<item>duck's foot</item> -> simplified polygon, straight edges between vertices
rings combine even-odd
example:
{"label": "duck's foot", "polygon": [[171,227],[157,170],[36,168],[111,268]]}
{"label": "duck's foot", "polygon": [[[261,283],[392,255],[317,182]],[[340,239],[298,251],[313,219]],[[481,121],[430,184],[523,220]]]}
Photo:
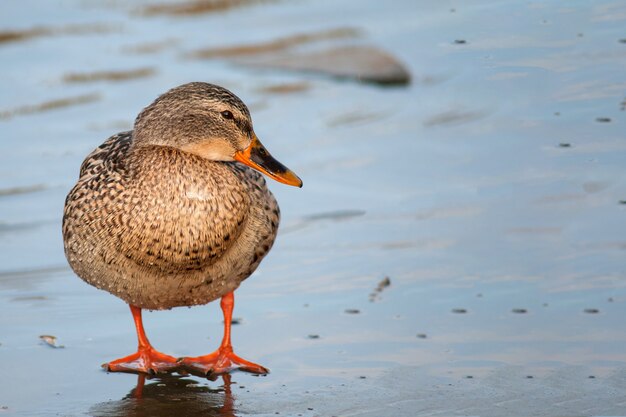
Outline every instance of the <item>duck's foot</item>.
{"label": "duck's foot", "polygon": [[212,376],[224,374],[237,370],[257,374],[269,374],[269,369],[257,364],[248,361],[236,355],[231,348],[225,347],[221,347],[213,353],[207,355],[196,357],[187,357],[179,359],[179,364],[186,370],[193,374],[205,376]]}
{"label": "duck's foot", "polygon": [[176,358],[157,351],[151,347],[141,347],[138,352],[102,365],[105,370],[109,372],[116,372],[139,373],[152,374],[167,373],[175,371],[181,366]]}

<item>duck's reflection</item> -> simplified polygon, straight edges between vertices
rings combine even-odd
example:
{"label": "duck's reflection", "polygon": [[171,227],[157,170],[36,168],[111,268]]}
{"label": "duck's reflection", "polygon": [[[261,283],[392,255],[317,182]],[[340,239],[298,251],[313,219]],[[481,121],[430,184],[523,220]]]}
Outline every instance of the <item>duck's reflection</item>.
{"label": "duck's reflection", "polygon": [[192,415],[214,417],[235,417],[234,401],[231,391],[231,375],[225,374],[221,376],[223,386],[216,388],[211,388],[205,385],[200,385],[196,380],[187,377],[173,376],[160,377],[153,382],[146,382],[146,375],[138,375],[137,386],[133,389],[123,399],[116,401],[111,401],[97,404],[90,409],[89,415],[96,417],[164,417]]}

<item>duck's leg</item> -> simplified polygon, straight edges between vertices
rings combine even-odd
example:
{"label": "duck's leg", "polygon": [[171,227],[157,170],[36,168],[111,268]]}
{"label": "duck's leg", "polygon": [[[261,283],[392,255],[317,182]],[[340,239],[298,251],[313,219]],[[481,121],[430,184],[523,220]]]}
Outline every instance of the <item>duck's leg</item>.
{"label": "duck's leg", "polygon": [[149,373],[155,374],[174,371],[179,365],[176,358],[159,352],[153,348],[145,334],[142,322],[142,309],[131,305],[130,306],[136,329],[138,340],[138,349],[136,353],[127,356],[102,365],[104,369],[110,372]]}
{"label": "duck's leg", "polygon": [[196,357],[187,357],[180,359],[181,364],[190,372],[195,373],[200,373],[204,375],[215,375],[227,373],[236,370],[259,374],[265,374],[270,373],[268,369],[260,365],[245,360],[234,353],[231,343],[231,330],[232,314],[234,306],[234,292],[231,292],[221,298],[221,307],[224,317],[224,335],[220,347],[214,352],[207,355]]}

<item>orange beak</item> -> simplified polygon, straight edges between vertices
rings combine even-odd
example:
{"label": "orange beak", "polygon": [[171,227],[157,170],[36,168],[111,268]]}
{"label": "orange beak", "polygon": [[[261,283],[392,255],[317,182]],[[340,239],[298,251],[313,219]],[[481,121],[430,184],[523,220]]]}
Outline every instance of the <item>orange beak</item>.
{"label": "orange beak", "polygon": [[260,142],[254,132],[252,135],[252,141],[249,147],[242,151],[237,151],[234,156],[234,159],[264,174],[277,181],[291,186],[302,187],[302,181],[297,175],[271,156],[264,146]]}

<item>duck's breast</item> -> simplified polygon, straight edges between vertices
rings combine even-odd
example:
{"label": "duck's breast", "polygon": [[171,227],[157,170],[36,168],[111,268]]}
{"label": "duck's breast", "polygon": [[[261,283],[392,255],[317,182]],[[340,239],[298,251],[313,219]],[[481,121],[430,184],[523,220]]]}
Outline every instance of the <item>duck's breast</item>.
{"label": "duck's breast", "polygon": [[233,244],[239,237],[250,214],[251,208],[250,199],[245,186],[224,164],[209,161],[169,148],[147,148],[134,156],[134,172],[125,197],[115,209],[122,215],[122,222],[111,222],[105,226],[116,236],[116,250],[141,265],[153,266],[163,272],[202,269],[216,262]]}

